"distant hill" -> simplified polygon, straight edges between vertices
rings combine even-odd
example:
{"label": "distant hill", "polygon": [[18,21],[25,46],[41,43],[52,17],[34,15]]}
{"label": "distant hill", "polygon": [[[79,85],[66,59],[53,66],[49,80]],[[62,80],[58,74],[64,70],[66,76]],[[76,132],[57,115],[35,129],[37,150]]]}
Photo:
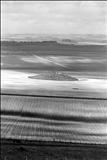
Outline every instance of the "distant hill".
{"label": "distant hill", "polygon": [[66,44],[71,45],[71,44],[80,45],[107,45],[107,37],[104,35],[77,35],[79,34],[75,35],[76,34],[68,35],[42,35],[26,34],[17,34],[13,35],[7,34],[9,35],[2,35],[1,37],[1,41],[10,41],[25,42],[44,42],[48,41],[55,42],[62,44]]}

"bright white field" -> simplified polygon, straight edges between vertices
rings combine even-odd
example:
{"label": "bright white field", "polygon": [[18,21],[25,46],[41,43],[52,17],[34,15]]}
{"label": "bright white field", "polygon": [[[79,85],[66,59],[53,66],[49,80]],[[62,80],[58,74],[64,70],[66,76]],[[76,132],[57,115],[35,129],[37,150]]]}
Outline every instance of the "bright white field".
{"label": "bright white field", "polygon": [[36,74],[34,73],[24,72],[9,70],[2,70],[1,73],[1,89],[4,90],[14,90],[19,92],[19,91],[23,90],[26,95],[26,90],[29,90],[29,94],[30,92],[34,92],[34,93],[39,90],[50,91],[58,91],[63,93],[66,92],[75,92],[75,91],[79,92],[86,93],[86,92],[91,94],[92,93],[96,93],[101,95],[102,94],[105,98],[107,95],[107,79],[102,79],[83,77],[79,77],[78,75],[75,77],[79,79],[79,81],[54,81],[50,80],[32,79],[28,77],[35,76]]}

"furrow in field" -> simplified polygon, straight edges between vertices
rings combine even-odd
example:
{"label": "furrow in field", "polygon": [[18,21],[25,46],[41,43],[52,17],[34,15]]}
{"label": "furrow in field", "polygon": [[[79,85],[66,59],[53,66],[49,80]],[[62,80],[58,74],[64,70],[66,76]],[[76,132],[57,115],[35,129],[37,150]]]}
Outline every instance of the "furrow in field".
{"label": "furrow in field", "polygon": [[[9,121],[9,116],[2,116],[2,130],[1,134],[2,138],[7,138],[18,139],[37,140],[58,141],[73,142],[92,143],[107,143],[107,132],[106,127],[107,129],[107,124],[98,124],[94,123],[94,124],[79,122],[68,122],[68,126],[67,123],[65,126],[64,124],[59,126],[52,124],[54,125],[51,125],[53,122],[47,120],[47,124],[42,120],[39,119],[39,120],[35,118],[33,123],[31,122],[29,122],[29,117],[27,121],[28,122],[24,122],[24,118],[20,117],[16,117],[17,121],[15,120],[15,116],[11,116],[10,119],[13,119],[13,121]],[[7,124],[6,118],[8,118],[8,122]],[[21,121],[23,118],[23,122]]]}

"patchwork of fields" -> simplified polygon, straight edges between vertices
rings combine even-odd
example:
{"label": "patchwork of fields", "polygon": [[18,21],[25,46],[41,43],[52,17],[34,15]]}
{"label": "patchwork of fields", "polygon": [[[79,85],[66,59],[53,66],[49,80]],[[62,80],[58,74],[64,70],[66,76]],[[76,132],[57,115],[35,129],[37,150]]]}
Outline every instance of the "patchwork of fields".
{"label": "patchwork of fields", "polygon": [[25,160],[35,160],[35,156],[37,160],[79,160],[107,160],[107,84],[107,57],[106,53],[107,47],[106,45],[71,45],[61,44],[54,42],[10,42],[6,41],[2,42],[1,67],[2,68],[1,73],[1,126],[2,152],[1,159],[4,160]]}

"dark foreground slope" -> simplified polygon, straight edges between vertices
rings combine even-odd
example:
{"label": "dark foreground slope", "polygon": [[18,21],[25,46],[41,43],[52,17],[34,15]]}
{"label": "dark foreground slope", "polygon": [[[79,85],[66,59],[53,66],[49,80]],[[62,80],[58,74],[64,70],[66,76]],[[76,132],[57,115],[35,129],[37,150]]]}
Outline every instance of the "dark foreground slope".
{"label": "dark foreground slope", "polygon": [[91,145],[73,144],[54,143],[38,142],[34,142],[33,140],[33,143],[28,141],[20,141],[2,140],[1,155],[1,160],[26,160],[24,159],[29,160],[106,160],[107,158],[107,146],[101,145]]}

